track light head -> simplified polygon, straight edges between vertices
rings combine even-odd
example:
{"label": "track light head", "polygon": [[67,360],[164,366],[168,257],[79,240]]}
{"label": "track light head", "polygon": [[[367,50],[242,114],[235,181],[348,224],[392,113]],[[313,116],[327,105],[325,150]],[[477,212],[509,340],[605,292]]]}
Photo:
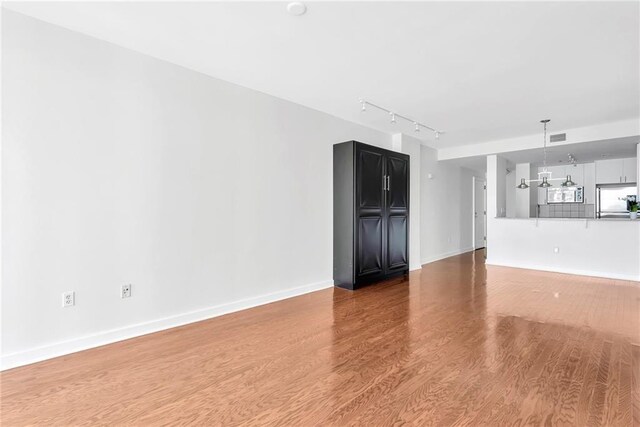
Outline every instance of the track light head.
{"label": "track light head", "polygon": [[359,98],[358,101],[361,105],[361,112],[365,112],[367,109],[367,107],[371,107],[371,110],[374,111],[378,110],[389,114],[391,124],[396,124],[398,119],[405,121],[414,125],[414,132],[418,133],[422,128],[426,129],[431,132],[435,133],[435,137],[437,140],[442,132],[438,131],[433,127],[429,126],[414,119],[409,117],[398,114],[391,110],[383,107],[372,102],[368,101],[363,98]]}

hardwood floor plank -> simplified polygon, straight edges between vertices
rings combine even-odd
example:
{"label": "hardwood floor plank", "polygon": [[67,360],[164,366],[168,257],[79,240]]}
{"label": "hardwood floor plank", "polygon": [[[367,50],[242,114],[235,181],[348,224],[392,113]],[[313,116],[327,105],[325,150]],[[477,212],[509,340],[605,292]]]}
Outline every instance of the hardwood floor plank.
{"label": "hardwood floor plank", "polygon": [[590,402],[588,425],[602,425],[602,418],[604,410],[605,401],[605,397],[607,389],[609,372],[609,365],[611,361],[611,357],[612,341],[605,341],[598,366],[596,385]]}
{"label": "hardwood floor plank", "polygon": [[[632,345],[628,344],[623,341],[621,345],[620,382],[620,393],[618,405],[619,413],[619,425],[624,426],[628,426],[633,425],[632,385]],[[640,367],[636,367],[636,369],[640,369]]]}
{"label": "hardwood floor plank", "polygon": [[633,425],[635,426],[640,426],[640,346],[636,345],[632,345],[632,399]]}
{"label": "hardwood floor plank", "polygon": [[585,339],[587,344],[576,348],[579,355],[576,361],[575,370],[572,375],[565,375],[563,378],[563,391],[556,401],[554,411],[556,415],[555,420],[558,426],[566,426],[579,425],[577,419],[580,406],[580,399],[583,386],[587,381],[588,377],[590,358],[593,349],[597,347],[599,343],[594,334],[590,330]]}
{"label": "hardwood floor plank", "polygon": [[35,425],[282,425],[317,426],[372,425],[585,425],[640,426],[640,285],[635,283],[485,265],[480,251],[433,262],[409,275],[353,292],[340,289],[329,289],[0,373],[0,425]]}
{"label": "hardwood floor plank", "polygon": [[620,387],[621,378],[620,377],[621,359],[622,357],[621,352],[622,350],[620,340],[614,339],[612,348],[610,365],[606,390],[604,408],[602,418],[604,424],[612,426],[617,425],[620,417],[619,407]]}

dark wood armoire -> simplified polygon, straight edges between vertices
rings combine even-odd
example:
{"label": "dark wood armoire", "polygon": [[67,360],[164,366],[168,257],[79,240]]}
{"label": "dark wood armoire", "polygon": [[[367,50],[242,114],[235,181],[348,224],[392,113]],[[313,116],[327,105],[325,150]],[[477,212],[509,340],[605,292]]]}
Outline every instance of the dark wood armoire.
{"label": "dark wood armoire", "polygon": [[409,156],[404,154],[376,147],[355,141],[349,141],[334,145],[333,158],[333,279],[336,286],[352,290],[366,284],[388,278],[408,272],[409,238]]}

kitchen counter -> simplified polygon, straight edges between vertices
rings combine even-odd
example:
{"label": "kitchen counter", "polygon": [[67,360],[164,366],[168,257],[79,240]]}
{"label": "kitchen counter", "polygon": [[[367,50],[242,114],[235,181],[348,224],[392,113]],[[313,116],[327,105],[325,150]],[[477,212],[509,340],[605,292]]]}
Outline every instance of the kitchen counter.
{"label": "kitchen counter", "polygon": [[621,222],[640,223],[640,218],[633,220],[629,218],[564,218],[557,217],[551,218],[526,218],[504,217],[496,217],[493,219],[502,220],[510,220],[533,221],[563,221],[586,222]]}
{"label": "kitchen counter", "polygon": [[588,276],[605,277],[621,280],[640,281],[640,220],[620,219],[568,218],[487,218],[487,246],[488,264],[552,271]]}

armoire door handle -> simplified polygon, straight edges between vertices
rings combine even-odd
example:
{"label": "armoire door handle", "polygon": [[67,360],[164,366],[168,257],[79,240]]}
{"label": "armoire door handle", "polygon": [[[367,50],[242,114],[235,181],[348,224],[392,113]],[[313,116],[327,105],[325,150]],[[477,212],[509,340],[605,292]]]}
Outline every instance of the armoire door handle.
{"label": "armoire door handle", "polygon": [[383,175],[383,191],[386,191],[386,177],[387,176]]}
{"label": "armoire door handle", "polygon": [[390,178],[387,174],[386,181],[387,179],[387,186],[386,184],[387,190],[388,192],[390,189]]}

